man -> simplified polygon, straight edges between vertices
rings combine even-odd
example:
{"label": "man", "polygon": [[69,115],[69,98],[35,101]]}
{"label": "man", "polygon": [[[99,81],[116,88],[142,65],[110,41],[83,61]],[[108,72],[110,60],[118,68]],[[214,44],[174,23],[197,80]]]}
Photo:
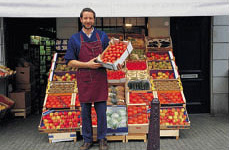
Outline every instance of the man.
{"label": "man", "polygon": [[65,57],[66,61],[69,66],[76,67],[78,68],[76,76],[77,76],[77,83],[79,95],[79,100],[81,104],[82,129],[82,133],[84,141],[83,145],[80,148],[80,150],[87,150],[93,146],[93,137],[91,115],[91,107],[93,102],[97,115],[97,138],[99,142],[99,150],[107,150],[108,148],[106,139],[107,127],[106,112],[107,106],[106,102],[108,97],[108,87],[106,69],[101,66],[101,64],[95,62],[96,57],[103,52],[103,51],[108,45],[109,40],[107,35],[102,31],[96,30],[93,26],[95,19],[95,13],[92,9],[88,8],[84,8],[80,14],[80,20],[82,24],[83,28],[80,32],[75,34],[69,39],[68,48]]}

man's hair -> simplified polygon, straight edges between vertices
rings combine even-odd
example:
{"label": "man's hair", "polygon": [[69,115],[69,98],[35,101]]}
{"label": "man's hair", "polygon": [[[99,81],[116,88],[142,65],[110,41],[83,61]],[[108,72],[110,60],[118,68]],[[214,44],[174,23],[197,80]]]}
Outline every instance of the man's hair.
{"label": "man's hair", "polygon": [[80,14],[80,18],[84,17],[83,16],[83,12],[92,12],[94,16],[94,20],[96,16],[96,15],[94,11],[95,10],[93,10],[90,8],[84,8],[81,12]]}

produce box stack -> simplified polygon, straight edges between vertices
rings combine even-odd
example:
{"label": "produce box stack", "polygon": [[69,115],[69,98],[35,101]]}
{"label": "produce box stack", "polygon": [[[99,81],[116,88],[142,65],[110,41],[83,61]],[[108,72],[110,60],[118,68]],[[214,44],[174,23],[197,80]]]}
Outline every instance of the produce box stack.
{"label": "produce box stack", "polygon": [[36,97],[33,96],[36,95],[36,86],[34,72],[34,67],[31,65],[24,63],[24,66],[22,67],[16,67],[16,90],[15,90],[9,94],[9,97],[13,100],[15,101],[15,105],[11,112],[13,112],[15,116],[20,116],[24,117],[24,118],[31,113],[31,109],[33,110],[37,109],[38,105],[38,103]]}
{"label": "produce box stack", "polygon": [[49,142],[65,141],[72,140],[76,141],[76,131],[80,131],[80,110],[79,106],[80,106],[78,98],[77,90],[76,77],[76,68],[69,67],[65,63],[64,57],[65,53],[61,52],[62,53],[55,53],[53,57],[52,63],[49,75],[47,88],[46,90],[46,94],[43,106],[43,112],[40,123],[38,128],[41,133],[49,133]]}
{"label": "produce box stack", "polygon": [[161,107],[160,112],[160,120],[161,136],[174,136],[179,137],[179,129],[187,129],[190,127],[190,123],[187,112],[186,107],[186,103],[183,91],[182,85],[175,62],[175,58],[171,50],[172,49],[171,38],[155,38],[153,39],[148,39],[147,47],[147,51],[146,53],[151,81],[152,89],[153,91],[157,91],[157,96],[160,102]]}

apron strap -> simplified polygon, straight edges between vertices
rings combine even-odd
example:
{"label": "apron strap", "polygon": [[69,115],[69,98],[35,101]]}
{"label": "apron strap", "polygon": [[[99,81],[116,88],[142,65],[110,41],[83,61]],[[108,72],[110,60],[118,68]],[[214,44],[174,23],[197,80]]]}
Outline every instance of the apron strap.
{"label": "apron strap", "polygon": [[81,32],[80,35],[81,42],[84,42],[83,36]]}
{"label": "apron strap", "polygon": [[96,31],[96,35],[97,41],[101,41],[98,33]]}

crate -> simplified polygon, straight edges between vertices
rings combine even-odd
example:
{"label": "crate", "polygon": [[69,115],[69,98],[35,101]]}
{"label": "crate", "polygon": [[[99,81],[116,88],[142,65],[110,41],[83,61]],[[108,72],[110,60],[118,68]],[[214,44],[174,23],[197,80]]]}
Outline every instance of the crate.
{"label": "crate", "polygon": [[[175,80],[179,78],[179,76],[177,70],[150,70],[149,72],[151,77],[152,77],[153,80]],[[158,75],[158,73],[161,73],[166,74],[166,73],[170,75],[171,76],[173,73],[173,77],[171,78],[172,77],[168,78],[170,77],[165,78],[156,78],[158,77],[157,75],[155,79],[152,74],[154,74]]]}
{"label": "crate", "polygon": [[[126,70],[131,71],[141,71],[148,70],[148,68],[149,70],[148,65],[146,60],[127,60],[125,64],[125,66]],[[128,69],[127,65],[129,64],[127,63],[136,63],[140,62],[146,65],[145,67],[147,68],[140,70],[136,70]]]}
{"label": "crate", "polygon": [[136,49],[144,48],[145,50],[145,38],[144,34],[126,34],[126,40],[131,41],[133,48]]}
{"label": "crate", "polygon": [[[161,124],[160,124],[160,129],[163,129],[164,130],[165,129],[165,130],[190,129],[190,122],[186,108],[182,106],[174,106],[174,107],[162,107],[160,108],[160,117],[161,119],[160,119],[160,122],[163,119],[162,117],[163,117],[162,113],[166,113],[168,111],[168,109],[173,110],[174,109],[174,111],[173,112],[178,112],[178,111],[175,111],[176,109],[183,109],[184,110],[183,112],[182,111],[180,112],[180,117],[182,115],[182,117],[184,117],[184,116],[186,117],[185,120],[183,120],[184,118],[176,118],[176,119],[180,119],[180,121],[183,120],[182,122],[179,123],[179,122],[176,125],[175,124],[170,124],[166,122],[165,124],[164,124],[161,122]],[[172,116],[173,118],[172,118],[174,120],[175,119],[174,116]],[[185,121],[184,123],[183,121]],[[182,122],[183,122],[183,123]]]}
{"label": "crate", "polygon": [[147,134],[145,133],[131,133],[127,135],[126,136],[126,142],[129,142],[129,140],[144,140],[142,141],[147,142]]}
{"label": "crate", "polygon": [[[181,106],[185,107],[186,105],[186,101],[183,91],[154,91],[156,92],[158,99],[160,102],[161,107],[172,106]],[[163,103],[159,100],[161,100],[160,96],[157,95],[160,95],[160,93],[166,93],[164,94],[170,93],[174,93],[175,92],[181,95],[181,97],[183,101],[182,103],[170,103],[172,102],[168,103]],[[169,99],[168,97],[167,99]]]}
{"label": "crate", "polygon": [[[50,94],[46,94],[43,106],[43,111],[45,111],[49,109],[75,109],[75,97],[76,93],[48,93]],[[70,101],[70,107],[66,106],[66,105],[61,99],[59,100],[62,105],[63,103],[63,107],[59,108],[61,107],[47,108],[46,103],[47,105],[47,100],[49,96],[71,96]]]}
{"label": "crate", "polygon": [[[80,131],[80,110],[49,110],[44,112],[43,111],[41,118],[38,128],[39,132],[44,133],[58,133],[69,132],[73,132]],[[63,113],[62,116],[60,116],[61,119],[63,122],[61,123],[65,123],[64,120],[65,122],[67,120],[65,117],[65,120],[61,118],[62,117],[66,116],[70,111],[71,113],[76,112],[74,117],[77,116],[76,121],[76,126],[70,125],[70,123],[68,127],[65,127],[67,126],[61,127],[61,125],[58,126],[60,127],[52,127],[48,121],[48,119],[45,120],[45,116],[48,115],[50,116],[52,112],[52,114],[51,118],[56,112],[56,116],[58,116],[60,112]],[[49,123],[49,128],[45,127],[45,122],[48,123]],[[66,112],[67,114],[63,114]],[[70,121],[68,122],[72,122],[74,121]],[[52,119],[53,121],[53,118]]]}
{"label": "crate", "polygon": [[[146,42],[146,50],[149,51],[172,51],[173,46],[172,45],[172,41],[171,37],[156,37],[150,38],[152,37],[147,37],[145,38]],[[163,41],[166,42],[168,42],[168,46],[164,47],[163,45],[162,47],[162,43]],[[154,43],[156,44],[154,46],[153,42],[157,42],[159,44]]]}
{"label": "crate", "polygon": [[77,136],[76,132],[65,132],[63,133],[48,133],[49,143],[52,143],[66,141],[74,141],[75,144],[77,140]]}
{"label": "crate", "polygon": [[31,106],[30,106],[26,108],[16,109],[12,109],[11,111],[14,115],[16,117],[24,117],[24,120],[31,112]]}
{"label": "crate", "polygon": [[143,134],[147,134],[148,133],[149,125],[150,124],[128,124],[128,134],[139,134],[139,133]]}
{"label": "crate", "polygon": [[[166,61],[167,59],[167,61],[171,60],[175,60],[175,58],[172,52],[173,51],[151,51],[149,52],[150,51],[146,52],[147,60],[147,61],[162,60]],[[159,59],[152,57],[151,56],[153,52],[155,56],[156,55],[167,55],[165,58]]]}
{"label": "crate", "polygon": [[77,93],[78,91],[77,85],[76,81],[72,82],[59,82],[51,81],[53,82],[49,82],[47,86],[46,93]]}
{"label": "crate", "polygon": [[127,78],[127,80],[147,80],[148,79],[149,80],[150,79],[149,72],[148,70],[127,70],[126,76]]}
{"label": "crate", "polygon": [[[150,105],[151,101],[155,98],[157,98],[157,94],[156,91],[147,90],[145,91],[135,91],[131,90],[130,92],[130,90],[126,92],[126,101],[127,105]],[[138,94],[140,96],[142,96],[144,98],[145,102],[141,103],[134,103],[130,102],[130,94],[133,94],[131,93]],[[144,94],[148,94],[147,93],[151,95],[152,96],[153,96],[151,100],[150,102],[147,98],[146,98]]]}
{"label": "crate", "polygon": [[[126,141],[126,135],[108,135],[106,137],[108,142],[109,141],[122,141],[124,144]],[[93,135],[93,141],[96,142],[97,140],[97,136],[95,135]]]}
{"label": "crate", "polygon": [[179,129],[176,129],[172,130],[160,130],[160,137],[176,137],[176,140],[180,139],[179,138]]}

